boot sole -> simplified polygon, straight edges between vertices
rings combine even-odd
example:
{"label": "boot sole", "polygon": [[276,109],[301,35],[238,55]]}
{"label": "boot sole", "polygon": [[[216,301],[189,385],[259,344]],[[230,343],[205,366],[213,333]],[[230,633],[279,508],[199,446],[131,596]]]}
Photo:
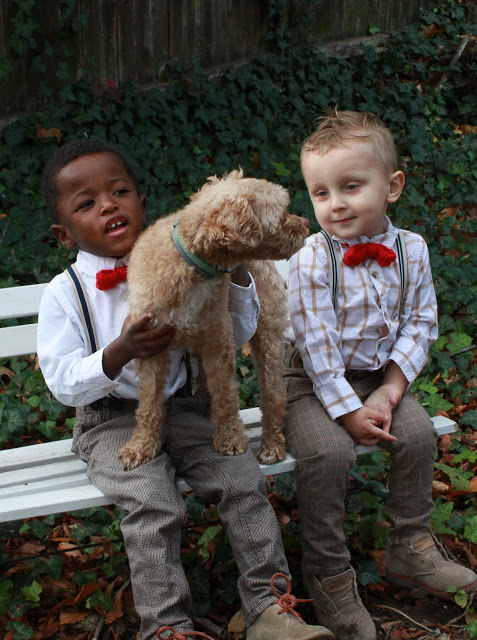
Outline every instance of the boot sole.
{"label": "boot sole", "polygon": [[[386,576],[387,580],[395,584],[408,588],[413,586],[418,587],[431,594],[443,599],[454,599],[454,593],[452,592],[435,590],[427,586],[420,581],[387,571]],[[477,580],[472,583],[462,588],[466,593],[477,588]]]}

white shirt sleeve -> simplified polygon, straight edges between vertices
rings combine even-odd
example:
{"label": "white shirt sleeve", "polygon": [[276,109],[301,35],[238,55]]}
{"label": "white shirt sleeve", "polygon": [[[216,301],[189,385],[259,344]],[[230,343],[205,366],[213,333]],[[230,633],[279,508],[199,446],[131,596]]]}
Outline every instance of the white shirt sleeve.
{"label": "white shirt sleeve", "polygon": [[238,345],[244,344],[250,340],[256,332],[258,319],[260,311],[260,305],[256,291],[254,280],[250,274],[251,281],[248,287],[242,287],[231,282],[229,292],[229,312],[231,313],[234,332],[234,339]]}
{"label": "white shirt sleeve", "polygon": [[70,304],[66,297],[60,301],[48,286],[43,295],[40,306],[38,328],[38,353],[40,365],[46,383],[53,394],[59,401],[68,406],[82,406],[106,396],[117,388],[118,382],[107,377],[102,366],[103,348],[90,355],[87,351],[80,321],[76,322],[77,313]]}

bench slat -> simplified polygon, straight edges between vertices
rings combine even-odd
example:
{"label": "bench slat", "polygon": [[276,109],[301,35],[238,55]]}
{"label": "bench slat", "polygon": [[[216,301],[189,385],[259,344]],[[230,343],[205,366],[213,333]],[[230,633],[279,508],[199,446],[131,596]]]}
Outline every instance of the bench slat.
{"label": "bench slat", "polygon": [[0,319],[17,318],[37,315],[39,311],[40,301],[47,284],[36,284],[5,288],[0,289]]}
{"label": "bench slat", "polygon": [[21,325],[10,327],[6,327],[0,328],[0,358],[7,358],[36,353],[37,349],[37,324],[30,324],[26,325]]}
{"label": "bench slat", "polygon": [[53,463],[52,464],[13,470],[1,474],[0,498],[8,496],[16,487],[25,486],[34,488],[41,483],[50,482],[51,486],[55,486],[55,482],[59,479],[86,472],[86,463],[73,454],[70,459],[66,461]]}

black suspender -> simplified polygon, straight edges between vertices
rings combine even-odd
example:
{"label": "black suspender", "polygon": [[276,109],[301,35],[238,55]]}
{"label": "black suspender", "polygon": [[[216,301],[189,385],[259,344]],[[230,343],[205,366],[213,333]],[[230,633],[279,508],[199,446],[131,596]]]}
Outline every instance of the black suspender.
{"label": "black suspender", "polygon": [[71,265],[65,272],[72,284],[78,302],[78,306],[83,324],[84,328],[85,327],[88,339],[90,353],[95,353],[98,349],[93,316],[86,290],[84,286],[78,271],[74,265]]}

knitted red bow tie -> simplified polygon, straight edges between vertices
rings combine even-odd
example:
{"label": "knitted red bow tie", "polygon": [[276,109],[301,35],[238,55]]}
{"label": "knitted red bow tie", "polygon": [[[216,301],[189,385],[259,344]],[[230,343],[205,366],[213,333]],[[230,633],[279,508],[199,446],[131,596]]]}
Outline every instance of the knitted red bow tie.
{"label": "knitted red bow tie", "polygon": [[108,269],[97,272],[96,277],[96,287],[100,290],[106,290],[114,288],[118,283],[127,279],[127,266],[121,266],[114,269]]}
{"label": "knitted red bow tie", "polygon": [[375,258],[380,266],[389,266],[396,258],[396,253],[391,249],[382,244],[374,243],[366,243],[364,244],[357,244],[353,245],[348,249],[343,258],[344,263],[348,266],[355,266],[363,262],[368,258]]}

